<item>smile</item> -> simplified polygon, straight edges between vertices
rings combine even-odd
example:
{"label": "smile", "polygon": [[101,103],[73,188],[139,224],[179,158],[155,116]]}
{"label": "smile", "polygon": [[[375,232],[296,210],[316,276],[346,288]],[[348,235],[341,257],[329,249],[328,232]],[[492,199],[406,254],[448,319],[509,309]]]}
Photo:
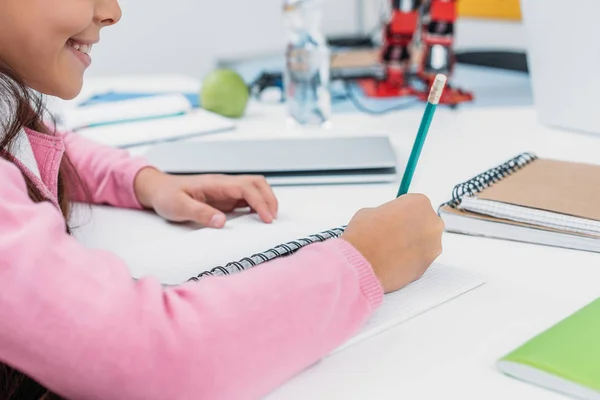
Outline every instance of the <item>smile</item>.
{"label": "smile", "polygon": [[76,41],[68,40],[67,45],[78,51],[87,55],[91,54],[92,46],[91,44],[85,44],[74,42]]}

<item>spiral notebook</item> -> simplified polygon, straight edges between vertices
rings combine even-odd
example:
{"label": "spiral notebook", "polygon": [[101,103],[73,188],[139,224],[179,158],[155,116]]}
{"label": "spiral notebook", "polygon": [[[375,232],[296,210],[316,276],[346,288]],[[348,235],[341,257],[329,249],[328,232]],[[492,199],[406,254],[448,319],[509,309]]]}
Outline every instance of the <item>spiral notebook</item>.
{"label": "spiral notebook", "polygon": [[439,213],[446,225],[446,230],[451,232],[596,252],[600,251],[600,165],[589,164],[541,158],[532,153],[523,153],[456,186],[453,191],[452,199],[440,207]]}
{"label": "spiral notebook", "polygon": [[[129,267],[133,277],[153,276],[167,286],[176,285],[189,281],[202,281],[212,276],[239,274],[253,268],[260,268],[268,261],[290,255],[311,244],[338,238],[346,228],[322,229],[330,223],[301,223],[281,212],[274,224],[265,224],[259,221],[255,215],[244,215],[231,218],[224,229],[199,229],[183,233],[174,230],[172,235],[165,235],[153,241],[162,224],[147,214],[107,209],[96,211],[104,213],[103,217],[110,217],[113,221],[108,221],[104,235],[111,233],[116,221],[128,220],[123,226],[132,226],[136,224],[144,228],[144,232],[136,238],[139,246],[120,246],[114,251]],[[469,292],[485,283],[485,278],[474,272],[452,266],[434,264],[419,280],[396,292],[386,295],[382,305],[357,334],[344,343],[331,354],[335,353],[391,328]],[[110,250],[110,245],[93,244],[90,240],[91,236],[79,230],[79,236],[88,247]],[[131,236],[128,232],[113,233],[120,242]]]}
{"label": "spiral notebook", "polygon": [[[483,276],[456,267],[438,264],[433,264],[420,279],[398,291],[385,295],[382,305],[365,324],[359,332],[331,352],[330,356],[405,322],[477,288],[484,284],[485,280]],[[230,262],[222,266],[218,266],[194,276],[190,280],[197,281],[210,276],[229,275],[242,272],[274,259],[288,256],[309,245],[340,237],[346,227],[340,227],[277,245],[269,249],[237,261]]]}

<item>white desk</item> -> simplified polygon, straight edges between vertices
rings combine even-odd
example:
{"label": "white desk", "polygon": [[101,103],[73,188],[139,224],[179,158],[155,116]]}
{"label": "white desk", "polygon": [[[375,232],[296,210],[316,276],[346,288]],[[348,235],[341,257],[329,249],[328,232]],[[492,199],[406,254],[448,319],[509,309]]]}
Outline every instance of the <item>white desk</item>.
{"label": "white desk", "polygon": [[[268,399],[385,399],[564,399],[564,397],[506,377],[493,369],[494,361],[537,333],[600,296],[600,254],[596,254],[449,234],[444,235],[444,252],[439,262],[482,272],[488,277],[488,283],[480,288],[365,342],[352,347],[313,366],[270,395]],[[448,199],[454,185],[523,151],[533,151],[541,156],[598,162],[600,149],[600,137],[555,131],[537,125],[534,112],[530,107],[451,110],[439,108],[410,190],[427,194],[436,206]],[[275,188],[281,203],[299,219],[337,222],[352,215],[358,208],[377,205],[394,197],[398,184],[369,185]],[[402,163],[407,159],[421,115],[420,108],[378,117],[355,114],[335,114],[334,130],[344,134],[389,133]],[[252,106],[237,131],[200,140],[223,140],[234,137],[264,137],[274,135],[292,135],[283,131],[283,109],[279,106]],[[122,249],[142,234],[133,227],[120,231],[118,235],[98,220],[94,232],[86,232],[86,240],[100,247]],[[163,233],[167,235],[182,228],[170,226]]]}

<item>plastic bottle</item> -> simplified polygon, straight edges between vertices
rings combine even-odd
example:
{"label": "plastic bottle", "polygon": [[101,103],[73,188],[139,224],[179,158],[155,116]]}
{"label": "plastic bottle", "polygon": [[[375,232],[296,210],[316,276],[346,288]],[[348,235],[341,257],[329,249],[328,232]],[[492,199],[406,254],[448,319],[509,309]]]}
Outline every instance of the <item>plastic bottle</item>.
{"label": "plastic bottle", "polygon": [[322,0],[284,0],[284,13],[287,42],[285,57],[284,80],[284,87],[289,120],[294,123],[303,126],[321,126],[330,124],[331,110],[331,97],[329,88],[330,74],[330,50],[321,29]]}

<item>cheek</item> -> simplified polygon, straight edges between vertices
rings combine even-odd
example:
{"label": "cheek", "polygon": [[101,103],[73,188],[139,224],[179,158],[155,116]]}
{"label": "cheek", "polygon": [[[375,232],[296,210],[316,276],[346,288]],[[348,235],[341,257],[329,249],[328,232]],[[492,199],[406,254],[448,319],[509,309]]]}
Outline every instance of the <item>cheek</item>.
{"label": "cheek", "polygon": [[84,67],[65,46],[68,39],[80,33],[90,26],[92,19],[93,9],[88,1],[76,0],[0,0],[5,1],[29,2],[29,13],[17,13],[11,16],[0,16],[0,39],[0,56],[16,70],[31,88],[40,92],[61,97],[72,97],[80,90]]}
{"label": "cheek", "polygon": [[65,44],[62,40],[44,40],[41,37],[36,46],[30,46],[27,52],[27,59],[31,61],[22,70],[27,72],[23,77],[31,88],[42,93],[66,99],[71,99],[79,93],[83,84],[83,77],[85,70],[85,66],[73,53]]}
{"label": "cheek", "polygon": [[73,61],[77,61],[66,47],[64,42],[57,37],[54,38],[48,36],[44,37],[30,37],[28,41],[21,46],[20,59],[18,70],[29,86],[35,90],[39,91],[46,94],[59,95],[62,87],[72,85],[71,81],[77,75],[81,75],[82,71],[77,70],[77,64]]}

